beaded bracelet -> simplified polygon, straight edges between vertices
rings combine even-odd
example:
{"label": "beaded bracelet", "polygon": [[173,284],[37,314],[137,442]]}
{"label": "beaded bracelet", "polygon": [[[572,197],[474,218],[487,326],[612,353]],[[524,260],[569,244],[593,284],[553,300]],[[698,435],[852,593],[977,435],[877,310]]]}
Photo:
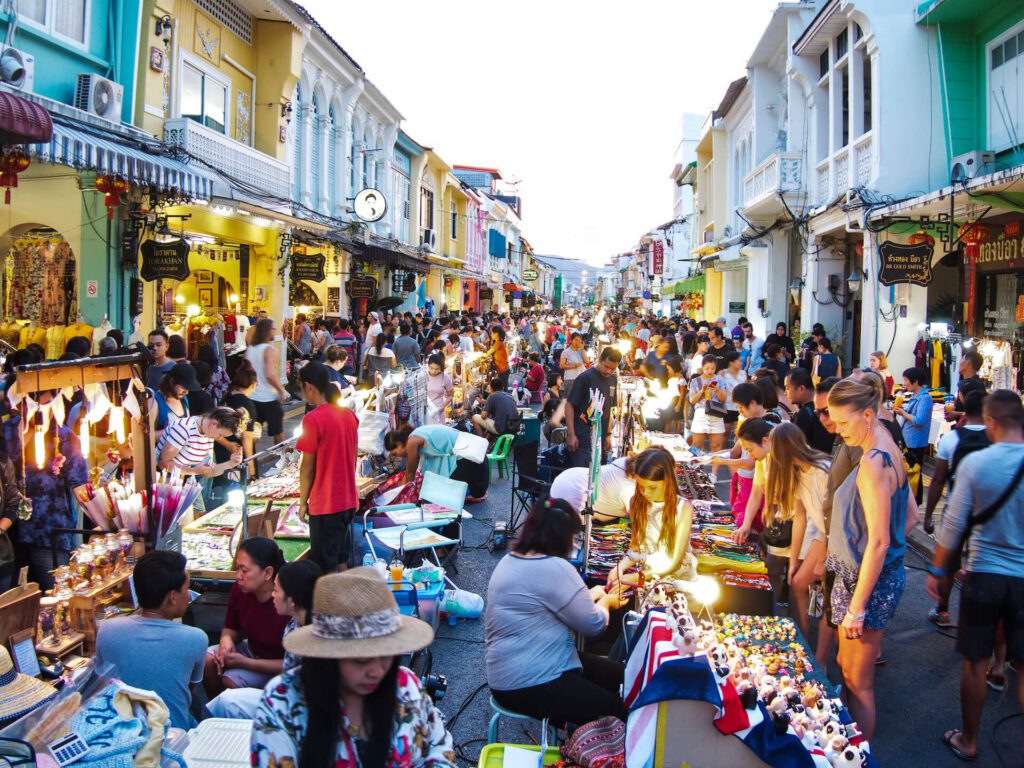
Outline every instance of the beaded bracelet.
{"label": "beaded bracelet", "polygon": [[866,614],[864,613],[859,614],[855,614],[848,610],[847,609],[846,616],[849,617],[852,621],[859,622],[863,622],[865,618]]}

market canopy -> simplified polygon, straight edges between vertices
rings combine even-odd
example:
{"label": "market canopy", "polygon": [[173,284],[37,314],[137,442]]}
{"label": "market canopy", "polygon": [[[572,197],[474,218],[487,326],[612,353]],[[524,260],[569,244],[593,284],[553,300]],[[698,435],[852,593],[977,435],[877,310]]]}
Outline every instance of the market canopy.
{"label": "market canopy", "polygon": [[677,297],[685,294],[704,291],[706,284],[706,277],[703,273],[677,282],[674,288],[674,292]]}

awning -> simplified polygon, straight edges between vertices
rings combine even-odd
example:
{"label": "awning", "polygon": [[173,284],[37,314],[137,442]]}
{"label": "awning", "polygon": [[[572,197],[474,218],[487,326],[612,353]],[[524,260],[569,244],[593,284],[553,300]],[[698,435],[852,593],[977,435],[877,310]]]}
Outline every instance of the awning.
{"label": "awning", "polygon": [[515,292],[516,291],[522,291],[521,287],[511,282],[507,282],[502,285],[503,290]]}
{"label": "awning", "polygon": [[370,262],[382,264],[391,267],[395,267],[425,275],[429,273],[429,265],[402,252],[373,245],[367,245],[364,250],[363,259]]}
{"label": "awning", "polygon": [[101,138],[98,129],[78,129],[55,122],[51,138],[48,142],[29,145],[29,154],[41,161],[69,166],[78,170],[91,170],[96,172],[122,175],[131,183],[152,185],[161,190],[175,189],[193,198],[209,200],[213,178],[205,172],[165,154],[151,152],[141,145],[133,146],[117,141],[117,137],[109,133]]}
{"label": "awning", "polygon": [[677,282],[674,288],[674,292],[676,296],[684,295],[689,293],[704,292],[706,285],[706,277],[703,273]]}
{"label": "awning", "polygon": [[7,145],[46,142],[52,138],[53,126],[49,112],[43,106],[9,93],[0,92],[0,144]]}

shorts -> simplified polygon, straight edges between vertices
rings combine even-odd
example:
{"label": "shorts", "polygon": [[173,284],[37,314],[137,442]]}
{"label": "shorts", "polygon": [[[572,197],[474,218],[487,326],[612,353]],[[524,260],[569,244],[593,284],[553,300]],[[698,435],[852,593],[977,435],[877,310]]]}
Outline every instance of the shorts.
{"label": "shorts", "polygon": [[228,688],[207,703],[206,708],[212,717],[221,718],[250,720],[254,719],[256,711],[264,691],[260,688],[242,688],[234,689]]}
{"label": "shorts", "polygon": [[[894,615],[906,583],[906,577],[902,555],[897,561],[883,567],[865,609],[864,628],[874,630],[881,630]],[[841,625],[844,617],[848,610],[857,581],[857,574],[849,575],[837,572],[831,594],[832,620],[836,626]]]}
{"label": "shorts", "polygon": [[336,572],[341,564],[352,565],[352,521],[355,509],[330,514],[309,515],[310,541],[310,559],[318,565],[325,574]]}
{"label": "shorts", "polygon": [[695,409],[690,429],[692,433],[699,434],[725,434],[726,430],[725,423],[722,417],[714,416],[708,416],[705,409],[702,406]]}
{"label": "shorts", "polygon": [[277,399],[272,401],[253,401],[256,409],[256,419],[261,423],[266,424],[266,433],[272,436],[282,434],[284,430],[283,422],[284,418],[283,408],[281,404]]}
{"label": "shorts", "polygon": [[981,661],[989,658],[994,649],[998,624],[1003,623],[1007,647],[1007,659],[1013,661],[1024,660],[1024,578],[981,572],[968,572],[962,584],[956,650],[968,661]]}
{"label": "shorts", "polygon": [[479,414],[472,415],[472,423],[481,427],[484,431],[494,435],[499,435],[494,419],[489,417],[485,419]]}
{"label": "shorts", "polygon": [[[273,675],[237,668],[232,668],[224,671],[221,677],[229,681],[238,688],[257,688],[262,689],[269,682]],[[250,659],[256,658],[248,645],[247,641],[243,640],[235,645],[236,652]],[[211,657],[219,648],[219,644],[209,646],[207,653]]]}
{"label": "shorts", "polygon": [[832,609],[832,600],[831,595],[835,584],[836,576],[833,571],[826,569],[824,574],[823,597],[824,598],[823,607],[824,615],[829,626],[834,629],[839,626],[833,622]]}

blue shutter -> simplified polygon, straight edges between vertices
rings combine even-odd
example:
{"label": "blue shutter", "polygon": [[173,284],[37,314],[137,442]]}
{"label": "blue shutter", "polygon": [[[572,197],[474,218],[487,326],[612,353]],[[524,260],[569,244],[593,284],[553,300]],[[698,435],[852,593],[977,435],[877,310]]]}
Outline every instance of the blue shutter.
{"label": "blue shutter", "polygon": [[320,185],[321,173],[320,160],[321,156],[320,137],[320,130],[321,112],[318,101],[314,97],[313,104],[313,113],[311,144],[311,166],[312,184],[311,207],[315,210],[320,210]]}
{"label": "blue shutter", "polygon": [[329,111],[329,116],[328,145],[326,149],[328,159],[327,166],[328,201],[328,214],[334,216],[336,201],[336,168],[337,162],[336,153],[336,136],[337,126],[333,104]]}

